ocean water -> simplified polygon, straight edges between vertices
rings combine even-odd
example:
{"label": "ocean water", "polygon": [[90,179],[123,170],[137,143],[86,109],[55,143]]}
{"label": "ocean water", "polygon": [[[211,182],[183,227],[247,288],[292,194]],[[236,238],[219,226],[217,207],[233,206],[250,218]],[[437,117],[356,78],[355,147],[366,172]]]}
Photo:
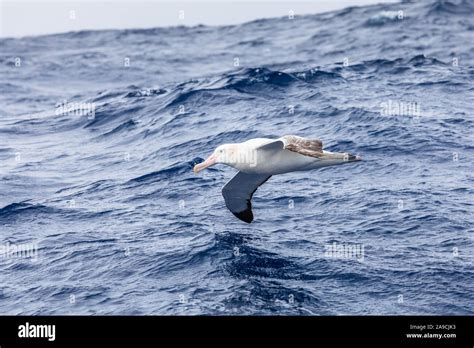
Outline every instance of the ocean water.
{"label": "ocean water", "polygon": [[[146,314],[213,315],[474,314],[474,146],[474,2],[453,0],[412,2],[349,8],[331,13],[259,20],[239,25],[219,27],[198,26],[131,30],[83,31],[36,37],[0,39],[0,314]],[[251,225],[239,221],[225,207],[220,188],[235,174],[232,168],[217,165],[197,175],[191,169],[219,145],[259,137],[277,137],[288,134],[322,139],[327,150],[352,152],[363,156],[364,162],[275,176],[257,190],[253,200],[255,220]]]}

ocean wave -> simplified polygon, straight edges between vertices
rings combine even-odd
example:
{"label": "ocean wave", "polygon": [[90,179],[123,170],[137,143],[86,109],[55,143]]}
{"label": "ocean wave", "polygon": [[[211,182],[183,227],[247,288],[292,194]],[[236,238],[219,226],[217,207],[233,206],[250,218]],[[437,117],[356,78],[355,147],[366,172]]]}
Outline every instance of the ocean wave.
{"label": "ocean wave", "polygon": [[474,6],[472,1],[466,0],[456,1],[442,0],[438,0],[430,4],[428,14],[433,15],[441,14],[454,15],[468,15],[474,11]]}
{"label": "ocean wave", "polygon": [[403,15],[403,12],[393,11],[383,11],[369,18],[366,23],[369,26],[380,26],[384,25],[388,23],[393,23],[400,22],[401,19],[405,19]]}
{"label": "ocean wave", "polygon": [[20,216],[24,217],[28,215],[45,214],[51,214],[56,212],[57,210],[51,207],[46,206],[41,204],[37,204],[24,202],[19,202],[17,203],[12,203],[0,209],[0,217],[3,221],[7,221],[14,218]]}

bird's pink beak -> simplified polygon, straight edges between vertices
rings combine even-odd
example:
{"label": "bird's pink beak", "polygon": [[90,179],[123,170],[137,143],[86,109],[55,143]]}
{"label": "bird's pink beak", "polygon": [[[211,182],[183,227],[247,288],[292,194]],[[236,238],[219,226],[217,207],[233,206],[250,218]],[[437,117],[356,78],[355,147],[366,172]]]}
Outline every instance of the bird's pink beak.
{"label": "bird's pink beak", "polygon": [[195,173],[197,173],[202,170],[215,164],[217,159],[217,157],[213,153],[210,157],[203,162],[195,165],[193,170],[194,170]]}

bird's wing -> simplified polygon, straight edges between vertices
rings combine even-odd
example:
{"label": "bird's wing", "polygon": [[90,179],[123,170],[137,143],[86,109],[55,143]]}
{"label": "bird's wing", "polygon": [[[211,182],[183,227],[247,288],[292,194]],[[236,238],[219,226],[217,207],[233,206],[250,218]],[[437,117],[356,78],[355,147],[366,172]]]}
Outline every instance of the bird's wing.
{"label": "bird's wing", "polygon": [[272,175],[258,174],[250,174],[239,171],[222,189],[222,193],[227,207],[236,217],[245,222],[250,223],[253,221],[253,217],[251,201],[253,194],[259,186],[266,182]]}
{"label": "bird's wing", "polygon": [[256,146],[256,150],[272,150],[274,151],[283,150],[285,146],[285,144],[281,137],[278,139],[269,141],[257,147]]}
{"label": "bird's wing", "polygon": [[287,135],[280,138],[262,145],[256,149],[263,150],[281,150],[285,149],[303,155],[313,157],[321,157],[323,154],[323,144],[321,140],[315,139],[310,139],[297,136],[293,135]]}

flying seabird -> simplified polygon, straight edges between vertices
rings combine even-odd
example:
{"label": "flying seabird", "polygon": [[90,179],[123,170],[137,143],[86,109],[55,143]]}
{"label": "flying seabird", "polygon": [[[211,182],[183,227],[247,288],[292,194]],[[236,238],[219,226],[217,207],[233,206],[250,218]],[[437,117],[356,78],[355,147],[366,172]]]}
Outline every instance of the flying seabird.
{"label": "flying seabird", "polygon": [[251,200],[255,191],[273,175],[297,171],[305,171],[335,165],[360,161],[361,157],[347,153],[340,153],[325,151],[321,140],[314,140],[292,135],[287,135],[277,139],[259,138],[251,139],[242,143],[224,144],[217,147],[211,156],[204,161],[194,166],[194,173],[198,172],[217,163],[228,165],[240,171],[221,189],[227,207],[236,217],[245,222],[251,223],[253,219]]}

